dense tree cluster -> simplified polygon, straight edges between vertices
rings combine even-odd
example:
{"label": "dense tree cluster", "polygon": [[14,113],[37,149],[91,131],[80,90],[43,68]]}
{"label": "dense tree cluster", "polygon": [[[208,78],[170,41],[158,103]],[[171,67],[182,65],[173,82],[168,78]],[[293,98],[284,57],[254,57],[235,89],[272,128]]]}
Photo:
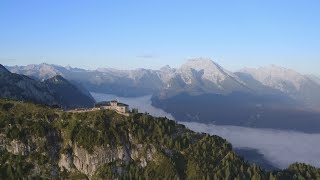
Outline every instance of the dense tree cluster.
{"label": "dense tree cluster", "polygon": [[[72,113],[32,104],[6,100],[0,100],[0,179],[6,176],[6,179],[33,178],[38,177],[47,178],[51,176],[52,170],[58,168],[59,155],[73,150],[69,142],[72,142],[72,146],[76,145],[85,148],[89,153],[93,153],[95,147],[101,147],[134,146],[140,144],[154,147],[156,151],[154,159],[143,166],[139,162],[132,160],[125,162],[118,160],[101,166],[91,178],[96,179],[202,179],[285,179],[320,179],[320,170],[311,166],[303,164],[293,164],[285,170],[268,172],[255,165],[251,165],[233,152],[231,144],[218,136],[196,133],[173,121],[166,118],[156,118],[149,115],[136,112],[127,117],[114,112],[105,110],[81,113]],[[25,155],[15,155],[6,151],[5,144],[15,140],[23,143],[32,144],[34,139],[41,139],[36,142],[35,152]],[[69,172],[63,171],[58,174],[63,179],[69,178],[82,179],[87,177],[79,172]],[[50,152],[54,145],[58,152]],[[54,142],[60,143],[55,146]]]}

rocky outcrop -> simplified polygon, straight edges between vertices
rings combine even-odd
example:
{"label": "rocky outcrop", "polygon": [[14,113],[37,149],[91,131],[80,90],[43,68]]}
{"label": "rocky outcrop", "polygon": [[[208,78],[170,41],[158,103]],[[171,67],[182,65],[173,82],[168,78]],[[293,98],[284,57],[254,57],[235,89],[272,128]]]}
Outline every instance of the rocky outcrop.
{"label": "rocky outcrop", "polygon": [[94,152],[90,154],[87,150],[84,149],[75,145],[75,146],[73,150],[73,163],[76,169],[77,169],[81,172],[87,175],[92,176],[97,169],[102,165],[113,161],[117,159],[117,156],[111,148],[106,148],[96,147],[94,148]]}
{"label": "rocky outcrop", "polygon": [[61,171],[65,170],[71,172],[74,165],[73,162],[73,157],[71,153],[67,153],[65,154],[61,154],[61,155],[58,165],[59,166]]}
{"label": "rocky outcrop", "polygon": [[10,142],[11,143],[7,145],[6,148],[7,151],[15,155],[19,155],[19,154],[23,155],[27,155],[31,151],[31,147],[30,146],[25,144],[18,140],[14,140]]}
{"label": "rocky outcrop", "polygon": [[[72,145],[67,145],[63,151],[59,151],[62,145],[60,139],[61,134],[54,131],[47,133],[46,137],[41,138],[39,137],[31,137],[25,142],[16,139],[12,140],[8,139],[4,135],[0,135],[0,151],[5,150],[15,155],[27,156],[33,153],[39,153],[48,155],[48,157],[56,162],[61,171],[73,172],[78,171],[88,176],[89,178],[93,176],[100,167],[111,162],[121,161],[122,163],[126,164],[132,161],[138,162],[141,167],[146,167],[149,162],[155,160],[155,154],[157,153],[157,149],[153,145],[145,144],[134,144],[132,138],[130,138],[131,142],[123,143],[124,145],[113,146],[109,145],[105,147],[94,147],[92,152],[90,152],[76,143],[76,142]],[[51,170],[56,175],[59,171],[55,169]]]}
{"label": "rocky outcrop", "polygon": [[6,149],[6,143],[7,145],[6,138],[3,134],[0,134],[0,152]]}
{"label": "rocky outcrop", "polygon": [[134,146],[134,148],[129,148],[128,144],[125,146],[120,146],[114,147],[110,146],[104,147],[95,147],[92,153],[90,153],[85,149],[75,144],[73,148],[71,153],[66,153],[61,155],[59,162],[59,166],[61,170],[66,170],[70,172],[77,170],[84,174],[85,174],[89,177],[93,176],[98,169],[103,165],[120,160],[124,163],[128,163],[131,159],[132,160],[140,162],[140,167],[146,167],[147,163],[153,160],[156,152],[156,148],[151,145],[147,146],[147,147],[141,144]]}

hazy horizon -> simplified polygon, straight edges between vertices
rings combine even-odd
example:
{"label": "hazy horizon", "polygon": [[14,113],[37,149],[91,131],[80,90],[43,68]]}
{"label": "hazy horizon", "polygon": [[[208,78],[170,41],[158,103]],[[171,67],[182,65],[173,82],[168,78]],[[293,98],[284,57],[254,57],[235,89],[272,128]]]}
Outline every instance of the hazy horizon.
{"label": "hazy horizon", "polygon": [[[79,66],[63,65],[59,64],[49,63],[44,62],[36,64],[32,63],[28,64],[15,64],[9,65],[11,64],[2,63],[2,65],[7,66],[13,67],[16,66],[20,66],[37,65],[46,64],[50,65],[54,65],[63,67],[67,68],[65,67],[77,68],[92,71],[98,70],[98,69],[102,68],[122,70],[132,70],[143,69],[158,70],[162,67],[169,66],[172,68],[180,68],[181,65],[192,59],[186,59],[184,63],[183,61],[179,66],[171,66],[168,64],[166,64],[158,68],[148,68],[141,66],[142,67],[130,68],[118,68],[110,66],[102,66],[95,68],[88,68]],[[236,72],[244,68],[261,68],[265,67],[274,66],[282,67],[284,68],[293,70],[303,75],[313,75],[319,78],[320,78],[320,73],[305,73],[298,71],[298,70],[276,64],[268,64],[264,66],[244,66],[238,69],[233,70],[227,69],[228,70],[232,72]],[[217,62],[212,59],[208,59],[215,62]],[[223,65],[219,64],[220,65],[224,68],[225,68]],[[193,58],[196,59],[198,58]],[[0,63],[1,65],[1,61]]]}
{"label": "hazy horizon", "polygon": [[320,38],[319,34],[320,24],[318,20],[320,16],[318,1],[299,2],[295,1],[273,1],[263,2],[245,1],[228,3],[223,2],[204,1],[200,2],[170,1],[153,2],[145,1],[133,2],[89,1],[62,1],[58,2],[38,1],[22,1],[0,1],[0,19],[2,26],[0,36],[0,62],[9,65],[16,65],[37,64],[44,62],[51,64],[69,65],[82,68],[93,69],[100,67],[110,67],[118,69],[134,69],[143,66],[149,69],[157,69],[167,64],[173,67],[177,67],[191,57],[208,57],[227,69],[234,71],[246,66],[256,67],[274,64],[296,70],[304,74],[319,74],[320,61],[319,60]]}

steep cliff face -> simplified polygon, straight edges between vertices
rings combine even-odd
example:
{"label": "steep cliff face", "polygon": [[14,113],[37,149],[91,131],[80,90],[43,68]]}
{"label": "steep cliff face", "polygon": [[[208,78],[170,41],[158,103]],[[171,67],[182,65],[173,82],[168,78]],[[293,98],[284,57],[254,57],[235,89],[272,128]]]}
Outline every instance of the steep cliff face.
{"label": "steep cliff face", "polygon": [[254,178],[263,179],[274,177],[282,178],[303,177],[314,179],[320,178],[320,170],[306,165],[297,164],[291,166],[288,170],[277,172],[267,172],[256,166],[251,166],[233,152],[230,144],[220,137],[194,133],[183,126],[164,118],[156,118],[143,114],[133,114],[129,117],[123,116],[111,111],[100,111],[81,113],[71,113],[32,104],[0,99],[0,176],[9,179],[33,178],[58,179],[148,179],[157,177],[159,179],[250,179]]}
{"label": "steep cliff face", "polygon": [[[8,156],[23,157],[30,165],[26,170],[26,177],[38,177],[39,174],[45,174],[58,177],[62,176],[71,177],[75,174],[82,174],[91,179],[98,170],[105,166],[116,162],[120,165],[126,165],[135,162],[137,167],[144,168],[151,162],[157,163],[155,156],[161,152],[155,145],[141,141],[141,137],[137,139],[136,135],[129,132],[117,133],[116,127],[106,127],[113,126],[119,123],[124,123],[128,125],[125,121],[129,121],[126,117],[116,114],[110,111],[105,111],[89,113],[75,113],[77,114],[68,113],[58,110],[49,109],[35,105],[12,101],[4,101],[0,100],[0,114],[1,118],[0,125],[0,151]],[[8,165],[12,165],[13,169],[16,162],[11,160],[9,157],[3,156],[4,160]],[[126,127],[122,124],[121,131],[125,131]],[[116,169],[114,173],[121,173],[120,169]],[[112,133],[106,134],[111,129]],[[106,137],[100,136],[104,133]]]}
{"label": "steep cliff face", "polygon": [[69,172],[73,172],[77,170],[86,175],[92,177],[99,168],[104,165],[112,162],[121,161],[125,164],[133,160],[134,161],[139,162],[140,167],[146,167],[147,163],[154,160],[153,157],[155,155],[156,151],[155,147],[151,146],[147,147],[141,144],[133,148],[129,148],[127,145],[123,146],[111,147],[95,147],[92,153],[90,153],[85,149],[76,145],[72,149],[72,153],[71,151],[61,154],[60,158],[59,163],[60,170],[65,170]]}
{"label": "steep cliff face", "polygon": [[[78,142],[72,142],[66,146],[64,150],[60,149],[63,145],[61,139],[61,133],[53,131],[51,132],[47,132],[45,136],[41,137],[30,135],[24,138],[20,137],[11,140],[6,134],[0,134],[0,150],[1,152],[5,151],[17,156],[22,156],[30,158],[33,158],[34,155],[41,154],[47,157],[49,161],[53,162],[52,167],[56,164],[60,168],[50,172],[58,176],[60,172],[66,171],[68,173],[80,172],[91,178],[99,168],[104,165],[112,162],[121,161],[125,164],[127,164],[131,161],[136,161],[142,167],[146,167],[147,163],[154,160],[153,156],[158,152],[153,145],[124,143],[123,145],[119,145],[113,146],[109,145],[103,146],[95,146],[90,152],[86,149],[76,143]],[[41,164],[37,164],[38,168],[40,171],[45,168]],[[32,172],[35,173],[36,169]]]}
{"label": "steep cliff face", "polygon": [[[45,172],[49,175],[53,177],[59,177],[59,171],[58,167],[55,163],[59,157],[60,151],[60,146],[59,142],[60,137],[58,132],[47,132],[46,136],[40,137],[36,135],[28,134],[24,137],[17,137],[13,138],[5,134],[0,134],[0,150],[3,154],[2,158],[7,160],[7,165],[9,165],[22,162],[11,162],[13,158],[10,156],[17,157],[21,161],[21,158],[25,160],[29,164],[24,167],[16,166],[18,167],[12,166],[14,170],[18,170],[18,168],[22,169],[29,172],[24,175],[30,177],[38,177],[38,174]],[[9,155],[9,158],[7,159],[6,155]]]}
{"label": "steep cliff face", "polygon": [[18,140],[14,140],[10,142],[6,148],[7,151],[15,155],[20,155],[18,154],[24,155],[22,156],[28,155],[31,150],[31,146],[29,145],[27,145]]}

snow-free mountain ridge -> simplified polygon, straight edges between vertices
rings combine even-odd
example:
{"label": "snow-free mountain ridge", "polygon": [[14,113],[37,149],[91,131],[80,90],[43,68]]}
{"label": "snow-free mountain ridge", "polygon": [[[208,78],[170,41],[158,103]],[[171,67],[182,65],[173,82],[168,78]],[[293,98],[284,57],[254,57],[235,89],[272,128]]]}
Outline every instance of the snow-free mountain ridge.
{"label": "snow-free mountain ridge", "polygon": [[320,109],[320,84],[306,76],[299,73],[293,70],[273,65],[265,67],[257,68],[244,68],[238,72],[246,74],[250,76],[255,80],[259,82],[263,85],[271,89],[278,90],[290,97],[299,101],[305,102],[309,106],[317,108],[315,109]]}
{"label": "snow-free mountain ridge", "polygon": [[91,107],[94,105],[95,101],[90,94],[79,88],[68,81],[61,76],[57,75],[44,81],[37,80],[24,75],[17,74],[9,72],[6,68],[0,65],[0,98],[7,98],[44,104],[51,105],[58,105],[65,108],[86,107]]}

